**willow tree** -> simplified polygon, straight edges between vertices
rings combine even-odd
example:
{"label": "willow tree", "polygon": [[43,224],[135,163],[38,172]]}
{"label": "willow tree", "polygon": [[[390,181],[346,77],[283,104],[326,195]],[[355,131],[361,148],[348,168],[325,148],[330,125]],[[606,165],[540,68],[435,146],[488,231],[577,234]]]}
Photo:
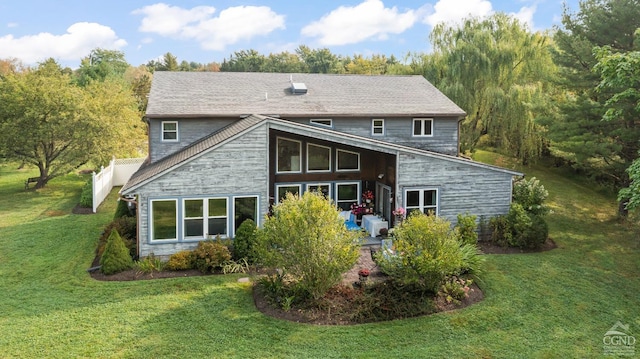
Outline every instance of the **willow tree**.
{"label": "willow tree", "polygon": [[114,155],[137,154],[143,149],[144,139],[144,131],[137,108],[135,100],[126,84],[123,80],[106,79],[102,81],[92,81],[83,87],[77,85],[69,74],[65,73],[55,61],[48,60],[34,69],[29,69],[0,78],[0,146],[6,157],[37,167],[40,173],[36,188],[40,188],[53,178],[66,174],[90,162],[96,164],[104,163]]}
{"label": "willow tree", "polygon": [[423,75],[467,112],[461,131],[461,150],[472,151],[482,142],[513,154],[524,163],[541,155],[545,145],[545,129],[537,122],[538,118],[546,115],[548,95],[551,91],[550,78],[554,75],[555,68],[549,53],[550,38],[542,33],[533,33],[520,21],[505,14],[499,13],[487,18],[468,18],[460,25],[438,24],[429,36],[434,52],[426,57]]}

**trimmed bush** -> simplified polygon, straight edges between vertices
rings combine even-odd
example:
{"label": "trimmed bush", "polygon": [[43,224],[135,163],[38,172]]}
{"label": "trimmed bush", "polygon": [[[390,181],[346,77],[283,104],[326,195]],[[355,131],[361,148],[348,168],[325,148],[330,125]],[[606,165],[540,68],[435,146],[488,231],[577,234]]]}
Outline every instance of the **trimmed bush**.
{"label": "trimmed bush", "polygon": [[441,217],[414,212],[394,230],[396,255],[377,255],[376,258],[383,272],[408,285],[414,285],[429,293],[436,294],[446,276],[460,274],[464,269],[465,265],[457,231],[452,229],[450,222]]}
{"label": "trimmed bush", "polygon": [[523,206],[518,203],[512,203],[509,212],[506,216],[499,216],[491,219],[490,224],[493,231],[492,236],[492,241],[498,245],[532,249],[539,248],[546,240],[548,236],[548,225],[542,216],[527,212]]}
{"label": "trimmed bush", "polygon": [[544,202],[548,196],[548,192],[542,184],[540,184],[539,180],[534,177],[530,179],[522,179],[514,183],[513,188],[513,201],[521,205],[528,213],[539,216],[543,216],[549,213],[550,209],[544,204]]}
{"label": "trimmed bush", "polygon": [[296,290],[316,300],[320,298],[333,286],[341,282],[341,276],[355,264],[359,256],[359,249],[357,242],[360,232],[348,231],[336,207],[319,192],[307,192],[300,196],[288,194],[284,200],[274,207],[272,216],[266,219],[263,229],[259,231],[256,246],[256,258],[268,267],[279,269],[293,278]]}
{"label": "trimmed bush", "polygon": [[93,184],[92,179],[89,179],[85,184],[82,189],[82,190],[79,203],[81,207],[90,208],[94,207],[93,206]]}
{"label": "trimmed bush", "polygon": [[101,272],[107,275],[117,273],[129,269],[133,266],[133,261],[129,253],[129,251],[117,230],[113,230],[108,239],[104,251],[100,260]]}
{"label": "trimmed bush", "polygon": [[247,219],[239,226],[236,232],[235,237],[233,243],[233,255],[236,260],[246,259],[249,262],[253,262],[252,257],[252,252],[254,245],[256,241],[257,231],[257,227],[255,222],[251,219]]}
{"label": "trimmed bush", "polygon": [[231,255],[227,246],[218,241],[208,240],[199,242],[197,248],[193,251],[194,267],[203,273],[212,273],[220,269],[225,262],[231,260]]}
{"label": "trimmed bush", "polygon": [[121,199],[119,199],[117,203],[117,207],[114,215],[114,219],[120,218],[123,217],[131,217],[131,215],[130,211],[128,207],[128,202],[125,201]]}
{"label": "trimmed bush", "polygon": [[454,228],[457,228],[461,242],[464,243],[473,245],[477,244],[478,237],[476,220],[477,216],[466,213],[464,215],[460,214],[457,215],[457,222]]}
{"label": "trimmed bush", "polygon": [[135,217],[123,217],[115,219],[106,226],[99,240],[97,249],[96,250],[96,256],[101,257],[108,239],[113,230],[117,230],[129,251],[132,258],[136,256],[137,250],[136,245],[137,225],[137,221]]}
{"label": "trimmed bush", "polygon": [[192,251],[184,250],[171,255],[166,265],[167,269],[176,271],[183,270],[187,270],[195,268],[194,260],[194,256]]}

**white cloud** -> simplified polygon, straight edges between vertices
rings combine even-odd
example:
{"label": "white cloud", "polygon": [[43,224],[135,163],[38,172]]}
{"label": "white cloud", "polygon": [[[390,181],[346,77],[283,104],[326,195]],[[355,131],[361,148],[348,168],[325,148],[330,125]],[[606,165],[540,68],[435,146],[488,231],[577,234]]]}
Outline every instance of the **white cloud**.
{"label": "white cloud", "polygon": [[303,36],[317,37],[320,44],[324,46],[354,44],[368,39],[383,40],[388,38],[389,34],[400,34],[414,25],[418,18],[415,10],[408,10],[403,13],[399,12],[397,7],[385,8],[382,0],[367,0],[353,7],[341,6],[325,15],[319,20],[313,22],[304,27],[301,32]]}
{"label": "white cloud", "polygon": [[8,29],[9,28],[13,28],[18,26],[18,23],[12,22],[11,22],[7,24]]}
{"label": "white cloud", "polygon": [[11,34],[0,37],[0,58],[16,57],[28,64],[33,64],[51,57],[58,60],[79,60],[89,54],[91,50],[99,47],[106,49],[120,49],[128,44],[125,40],[119,38],[113,30],[109,27],[95,23],[81,22],[72,25],[68,28],[66,34],[56,35],[49,33],[42,33],[15,38]]}
{"label": "white cloud", "polygon": [[510,15],[516,18],[520,21],[528,26],[530,31],[534,30],[533,16],[536,11],[537,8],[535,4],[533,5],[528,7],[526,6],[521,8],[518,13],[510,13]]}
{"label": "white cloud", "polygon": [[261,35],[265,35],[277,29],[284,29],[284,15],[279,15],[266,6],[243,6],[231,7],[221,11],[217,17],[213,16],[216,11],[215,7],[205,6],[198,6],[189,10],[174,6],[159,3],[134,10],[133,14],[140,14],[144,16],[139,31],[153,33],[167,37],[192,40],[198,41],[204,49],[213,50],[224,50],[226,46]]}
{"label": "white cloud", "polygon": [[429,25],[434,26],[440,23],[457,24],[461,23],[463,19],[467,18],[470,16],[483,17],[491,15],[494,11],[493,11],[491,2],[487,0],[439,0],[434,7],[434,11],[432,14],[425,17],[424,22]]}

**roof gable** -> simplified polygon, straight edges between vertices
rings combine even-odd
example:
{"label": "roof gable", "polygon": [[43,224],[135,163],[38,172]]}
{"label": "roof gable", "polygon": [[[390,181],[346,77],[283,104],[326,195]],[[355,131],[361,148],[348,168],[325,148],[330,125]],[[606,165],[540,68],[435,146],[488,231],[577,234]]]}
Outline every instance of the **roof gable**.
{"label": "roof gable", "polygon": [[[234,116],[254,114],[275,115],[282,117],[307,116],[346,116],[361,115],[390,116],[394,115],[423,116],[450,116],[461,117],[465,115],[464,111],[438,90],[422,76],[383,76],[320,74],[249,73],[227,72],[167,72],[159,71],[154,74],[146,115],[150,117],[201,117]],[[294,94],[291,90],[292,83],[303,84],[307,90],[305,94]]]}

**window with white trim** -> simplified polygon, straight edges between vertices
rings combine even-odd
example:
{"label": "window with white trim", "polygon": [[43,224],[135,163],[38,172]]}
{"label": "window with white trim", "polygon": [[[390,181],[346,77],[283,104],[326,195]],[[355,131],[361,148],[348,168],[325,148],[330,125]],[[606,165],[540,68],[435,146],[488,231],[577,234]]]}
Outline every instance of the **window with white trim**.
{"label": "window with white trim", "polygon": [[323,126],[321,127],[333,128],[332,121],[332,119],[310,119],[310,123],[316,125]]}
{"label": "window with white trim", "polygon": [[277,138],[277,173],[301,173],[301,154],[302,150],[300,141],[283,138]]}
{"label": "window with white trim", "polygon": [[374,136],[380,136],[384,135],[384,119],[372,119],[372,123],[371,134]]}
{"label": "window with white trim", "polygon": [[277,201],[277,203],[280,203],[286,197],[287,193],[290,193],[294,195],[300,195],[301,191],[301,185],[299,184],[283,184],[281,185],[276,185]]}
{"label": "window with white trim", "polygon": [[404,191],[405,196],[404,197],[405,207],[408,213],[415,211],[420,211],[421,213],[428,214],[431,212],[437,215],[438,213],[438,190],[434,188],[428,188],[424,189],[408,189]]}
{"label": "window with white trim", "polygon": [[183,209],[184,215],[183,220],[184,226],[183,224],[184,237],[186,238],[190,237],[203,238],[205,233],[204,226],[204,199],[185,199],[183,203]]}
{"label": "window with white trim", "polygon": [[306,185],[306,189],[307,191],[318,192],[322,193],[326,198],[331,198],[331,184],[329,183],[316,183],[314,184],[308,184]]}
{"label": "window with white trim", "polygon": [[345,150],[337,149],[336,154],[337,152],[336,158],[337,156],[336,163],[337,171],[360,171],[360,153]]}
{"label": "window with white trim", "polygon": [[307,172],[331,172],[331,155],[332,149],[329,147],[308,143],[307,146]]}
{"label": "window with white trim", "polygon": [[177,199],[164,199],[162,200],[152,200],[150,203],[150,214],[151,222],[150,227],[151,231],[150,236],[150,241],[177,240],[177,225],[178,221],[177,210]]}
{"label": "window with white trim", "polygon": [[413,137],[429,137],[433,136],[433,119],[429,118],[413,118]]}
{"label": "window with white trim", "polygon": [[206,233],[213,236],[221,235],[219,236],[224,237],[229,236],[228,227],[228,199],[224,197],[222,198],[209,198],[207,201],[207,226]]}
{"label": "window with white trim", "polygon": [[359,203],[360,186],[360,182],[352,182],[348,183],[336,183],[336,196],[335,200],[338,207],[346,211],[351,209],[351,205],[355,203]]}
{"label": "window with white trim", "polygon": [[245,220],[250,219],[254,221],[258,225],[258,196],[245,196],[241,197],[233,197],[234,205],[234,233],[238,228]]}
{"label": "window with white trim", "polygon": [[178,142],[178,121],[162,121],[161,126],[161,140],[164,142]]}

